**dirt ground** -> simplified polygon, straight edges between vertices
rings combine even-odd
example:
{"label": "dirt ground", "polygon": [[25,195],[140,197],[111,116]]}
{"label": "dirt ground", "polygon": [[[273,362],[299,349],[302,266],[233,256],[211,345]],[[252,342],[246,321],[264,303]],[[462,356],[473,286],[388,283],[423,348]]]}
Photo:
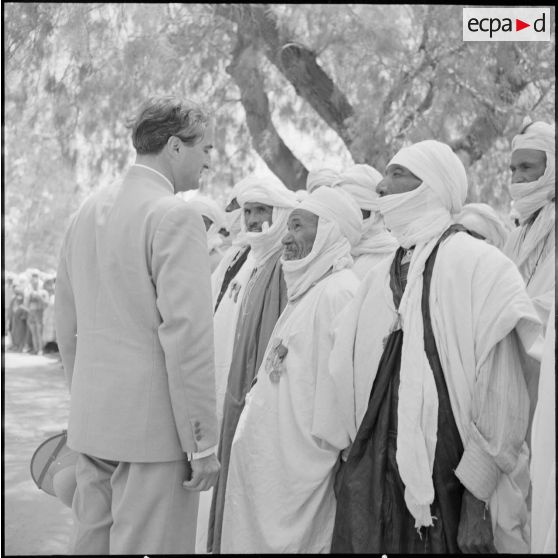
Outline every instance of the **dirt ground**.
{"label": "dirt ground", "polygon": [[69,396],[65,383],[62,366],[56,357],[6,352],[4,356],[4,390],[2,396],[4,407],[3,504],[2,530],[5,555],[37,555],[66,554],[71,527],[71,511],[55,498],[39,490],[30,476],[30,460],[35,450],[42,441],[66,428],[69,409]]}

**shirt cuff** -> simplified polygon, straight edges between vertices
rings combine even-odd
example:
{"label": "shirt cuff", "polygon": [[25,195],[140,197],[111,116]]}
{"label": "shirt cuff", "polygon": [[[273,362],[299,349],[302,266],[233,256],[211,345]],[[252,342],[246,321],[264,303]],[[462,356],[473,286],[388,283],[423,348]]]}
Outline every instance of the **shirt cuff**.
{"label": "shirt cuff", "polygon": [[214,446],[209,448],[203,451],[199,452],[197,452],[187,453],[188,459],[190,461],[194,460],[201,459],[215,453],[217,449],[217,445]]}
{"label": "shirt cuff", "polygon": [[461,460],[455,471],[455,474],[468,491],[472,493],[476,498],[487,503],[497,486],[500,472],[498,467],[495,462],[493,457],[473,442],[469,441],[467,448],[465,449]]}

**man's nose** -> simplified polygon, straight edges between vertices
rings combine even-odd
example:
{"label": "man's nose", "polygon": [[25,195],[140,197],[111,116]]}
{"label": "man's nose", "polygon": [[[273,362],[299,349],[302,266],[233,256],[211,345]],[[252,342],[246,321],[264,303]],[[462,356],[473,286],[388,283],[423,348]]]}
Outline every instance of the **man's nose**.
{"label": "man's nose", "polygon": [[520,171],[513,171],[512,174],[511,182],[514,183],[526,182],[526,180],[524,180],[524,177]]}
{"label": "man's nose", "polygon": [[292,240],[292,236],[290,232],[289,232],[283,236],[281,240],[282,244],[285,245],[289,244]]}
{"label": "man's nose", "polygon": [[384,178],[377,184],[376,188],[376,192],[378,195],[382,195],[386,192],[387,186],[387,180],[388,179]]}

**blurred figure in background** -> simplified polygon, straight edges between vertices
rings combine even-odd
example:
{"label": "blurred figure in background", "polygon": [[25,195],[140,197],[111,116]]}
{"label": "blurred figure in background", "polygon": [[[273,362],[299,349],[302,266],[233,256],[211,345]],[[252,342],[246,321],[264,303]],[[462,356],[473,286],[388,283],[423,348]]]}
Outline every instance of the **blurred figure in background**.
{"label": "blurred figure in background", "polygon": [[201,195],[197,195],[185,201],[203,218],[207,234],[207,241],[211,272],[214,271],[223,257],[224,253],[221,249],[224,240],[219,232],[222,228],[226,228],[226,218],[224,212],[214,200],[206,196]]}
{"label": "blurred figure in background", "polygon": [[16,352],[22,352],[24,348],[28,333],[27,320],[28,310],[24,303],[24,293],[22,289],[14,283],[13,286],[13,294],[9,304],[8,321],[8,327],[10,332],[11,342],[10,349]]}
{"label": "blurred figure in background", "polygon": [[353,271],[359,279],[363,278],[370,269],[384,258],[394,254],[397,247],[397,243],[393,236],[386,230],[381,214],[377,210],[377,203],[378,195],[375,190],[377,185],[382,179],[382,175],[373,167],[363,164],[355,164],[342,171],[338,180],[332,184],[334,188],[339,188],[347,192],[355,201],[359,207],[362,215],[362,235],[360,241],[352,249],[351,254],[354,260]]}
{"label": "blurred figure in background", "polygon": [[512,172],[510,191],[514,212],[519,216],[520,226],[511,233],[503,252],[514,261],[525,281],[529,293],[545,327],[551,307],[554,303],[555,279],[555,127],[543,122],[533,122],[513,138],[510,168]]}
{"label": "blurred figure in background", "polygon": [[43,314],[43,349],[44,353],[58,352],[58,347],[56,342],[55,325],[54,305],[55,299],[55,277],[49,277],[43,282],[43,287],[48,294],[48,301]]}
{"label": "blurred figure in background", "polygon": [[43,317],[44,311],[48,304],[49,296],[46,290],[42,286],[39,276],[39,270],[33,270],[31,276],[28,289],[25,295],[25,304],[28,310],[27,324],[31,335],[31,353],[41,355],[43,351]]}
{"label": "blurred figure in background", "polygon": [[322,167],[308,172],[306,183],[306,190],[310,193],[319,187],[324,186],[329,187],[340,178],[339,172],[328,167]]}

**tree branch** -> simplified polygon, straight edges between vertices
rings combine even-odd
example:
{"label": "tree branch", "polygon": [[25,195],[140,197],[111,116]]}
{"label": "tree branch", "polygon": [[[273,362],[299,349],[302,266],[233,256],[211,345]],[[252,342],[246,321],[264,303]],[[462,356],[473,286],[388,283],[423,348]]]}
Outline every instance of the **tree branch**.
{"label": "tree branch", "polygon": [[293,86],[297,94],[308,102],[317,113],[340,137],[350,151],[353,140],[348,130],[347,119],[354,115],[354,110],[347,98],[319,64],[315,53],[305,46],[282,35],[276,17],[267,5],[257,4],[215,4],[215,13],[237,24],[239,32],[249,41],[253,43],[258,41],[262,44],[264,53],[268,59]]}
{"label": "tree branch", "polygon": [[253,45],[245,41],[240,32],[237,43],[233,52],[233,58],[230,65],[225,69],[240,89],[241,101],[246,113],[246,122],[251,134],[253,147],[263,159],[271,170],[280,178],[287,187],[293,190],[304,189],[308,171],[285,144],[279,135],[271,119],[268,96],[265,91],[264,79],[258,67],[258,55]]}

